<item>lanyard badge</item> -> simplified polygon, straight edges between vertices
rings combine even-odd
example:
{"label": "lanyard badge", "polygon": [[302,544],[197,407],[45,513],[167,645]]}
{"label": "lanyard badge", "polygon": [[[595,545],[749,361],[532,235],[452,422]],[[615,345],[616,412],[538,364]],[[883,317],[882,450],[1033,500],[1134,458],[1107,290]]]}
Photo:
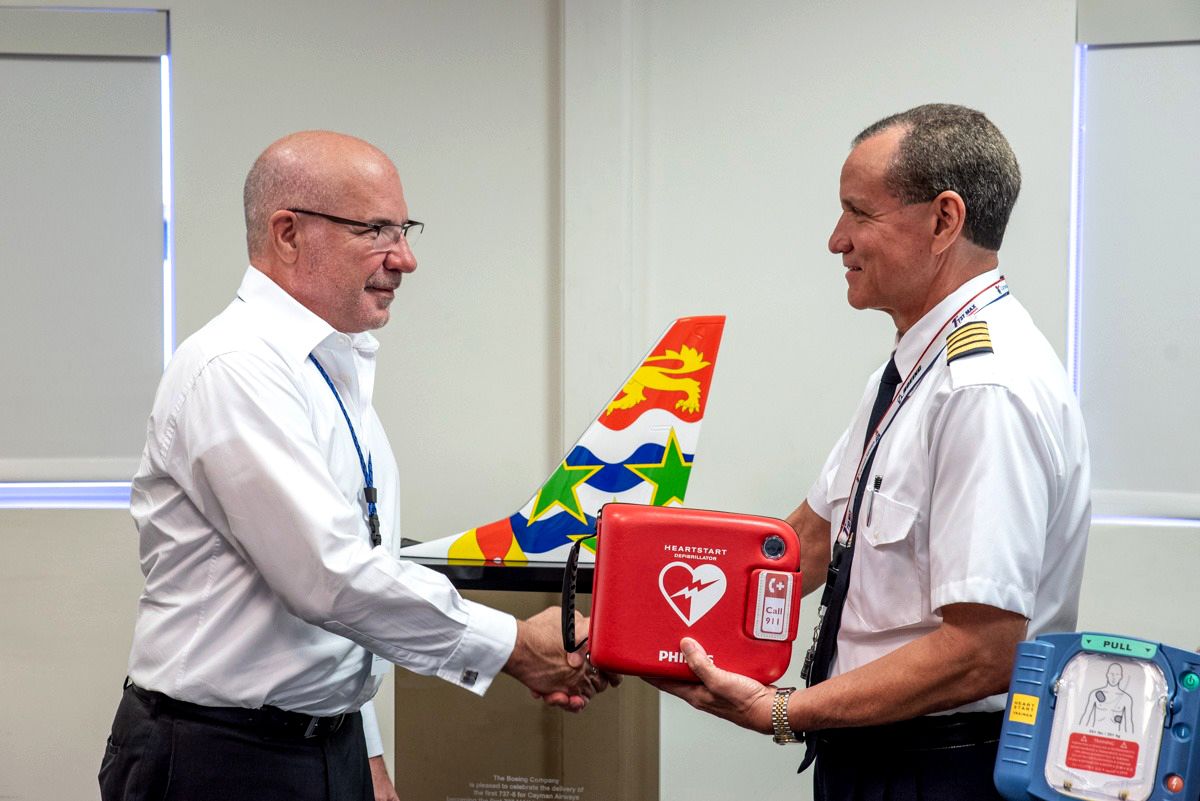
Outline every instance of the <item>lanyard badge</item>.
{"label": "lanyard badge", "polygon": [[[873,463],[883,437],[896,417],[938,360],[938,356],[945,347],[944,340],[949,330],[958,328],[973,315],[1010,294],[1005,279],[1001,277],[971,298],[950,316],[926,345],[909,374],[901,383],[895,397],[864,444],[832,550],[829,568],[811,644],[806,654],[801,673],[802,678],[807,682],[822,644],[821,636],[827,610],[833,607],[830,636],[835,638],[834,643],[825,643],[825,649],[834,648],[842,609],[849,587],[849,575],[853,559],[854,541],[856,537],[858,508],[855,499],[860,498],[860,484]],[[943,344],[927,362],[926,357],[937,342]],[[824,663],[825,671],[831,667],[832,651]]]}
{"label": "lanyard badge", "polygon": [[[900,384],[895,398],[869,437],[861,455],[854,479],[851,485],[849,498],[854,498],[867,467],[880,446],[881,440],[900,411],[911,397],[937,361],[938,356],[945,347],[944,340],[948,330],[958,328],[972,316],[993,303],[1009,295],[1007,281],[1002,277],[971,298],[950,317],[923,349],[913,368]],[[839,527],[839,541],[848,542],[857,527],[850,518],[850,504],[848,502]],[[942,346],[926,363],[925,358],[935,344],[943,342]]]}
{"label": "lanyard badge", "polygon": [[364,480],[364,499],[367,505],[368,516],[367,518],[372,548],[382,544],[380,524],[377,510],[378,492],[373,483],[373,464],[369,452],[365,458],[352,422],[336,388],[328,374],[314,355],[310,354],[309,358],[318,370],[333,394],[341,410],[350,432],[360,465]]}

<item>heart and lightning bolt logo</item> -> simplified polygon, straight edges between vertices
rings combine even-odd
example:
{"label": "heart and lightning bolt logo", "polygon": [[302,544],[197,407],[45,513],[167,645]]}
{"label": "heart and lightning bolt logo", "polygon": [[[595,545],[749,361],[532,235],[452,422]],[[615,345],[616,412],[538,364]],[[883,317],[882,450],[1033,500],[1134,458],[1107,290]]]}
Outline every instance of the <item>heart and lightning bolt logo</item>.
{"label": "heart and lightning bolt logo", "polygon": [[693,625],[715,606],[725,593],[727,584],[725,573],[714,564],[702,564],[695,567],[683,562],[673,562],[667,564],[659,574],[659,585],[661,593],[669,605],[688,627]]}

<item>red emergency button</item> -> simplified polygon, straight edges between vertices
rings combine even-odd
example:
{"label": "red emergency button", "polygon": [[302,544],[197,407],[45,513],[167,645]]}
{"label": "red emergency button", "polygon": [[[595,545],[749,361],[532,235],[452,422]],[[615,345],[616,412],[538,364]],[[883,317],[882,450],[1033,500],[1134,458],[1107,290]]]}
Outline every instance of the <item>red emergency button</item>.
{"label": "red emergency button", "polygon": [[1176,774],[1170,774],[1165,779],[1164,783],[1167,790],[1173,793],[1178,793],[1182,791],[1184,787],[1184,781],[1182,777]]}

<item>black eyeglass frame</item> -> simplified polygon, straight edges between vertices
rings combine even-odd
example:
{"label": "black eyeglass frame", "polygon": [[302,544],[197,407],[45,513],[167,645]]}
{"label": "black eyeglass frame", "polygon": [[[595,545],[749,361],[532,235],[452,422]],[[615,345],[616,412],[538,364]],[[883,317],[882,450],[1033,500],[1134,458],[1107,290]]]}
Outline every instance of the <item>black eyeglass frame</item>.
{"label": "black eyeglass frame", "polygon": [[288,212],[317,216],[335,223],[372,230],[377,238],[384,228],[396,227],[400,229],[402,237],[407,241],[409,229],[418,228],[417,234],[423,233],[424,223],[420,221],[410,219],[402,223],[373,223],[346,218],[321,212],[298,208],[287,208]]}

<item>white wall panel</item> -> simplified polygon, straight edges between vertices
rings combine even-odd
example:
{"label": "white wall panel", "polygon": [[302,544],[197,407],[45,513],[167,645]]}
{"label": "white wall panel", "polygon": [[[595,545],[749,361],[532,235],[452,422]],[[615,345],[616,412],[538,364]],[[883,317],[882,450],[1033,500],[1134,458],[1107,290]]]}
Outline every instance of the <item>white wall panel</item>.
{"label": "white wall panel", "polygon": [[1196,211],[1200,206],[1200,157],[1196,156],[1195,139],[1200,126],[1200,43],[1089,48],[1085,61],[1081,219],[1079,385],[1093,453],[1093,482],[1098,514],[1200,518],[1200,465],[1193,456],[1200,448],[1200,429],[1195,424],[1196,398],[1200,396],[1200,360],[1195,347],[1200,338],[1200,276],[1192,242]]}
{"label": "white wall panel", "polygon": [[168,54],[168,12],[164,10],[143,10],[133,13],[110,11],[99,13],[81,13],[79,9],[27,7],[0,7],[0,53],[12,54],[105,57],[157,57]]}
{"label": "white wall panel", "polygon": [[1091,529],[1078,626],[1080,630],[1127,635],[1191,650],[1200,650],[1200,632],[1195,624],[1195,610],[1200,609],[1200,582],[1196,582],[1197,560],[1200,555],[1199,532],[1193,527],[1174,527],[1160,524],[1139,526],[1097,524]]}
{"label": "white wall panel", "polygon": [[1192,0],[1140,0],[1136,3],[1125,0],[1079,0],[1078,17],[1078,41],[1089,45],[1174,42],[1200,39],[1200,5]]}
{"label": "white wall panel", "polygon": [[[6,345],[0,386],[0,481],[129,480],[141,451],[147,409],[162,369],[164,227],[159,58],[69,57],[0,54],[0,238],[0,338]],[[117,15],[152,19],[166,36],[162,15]]]}

